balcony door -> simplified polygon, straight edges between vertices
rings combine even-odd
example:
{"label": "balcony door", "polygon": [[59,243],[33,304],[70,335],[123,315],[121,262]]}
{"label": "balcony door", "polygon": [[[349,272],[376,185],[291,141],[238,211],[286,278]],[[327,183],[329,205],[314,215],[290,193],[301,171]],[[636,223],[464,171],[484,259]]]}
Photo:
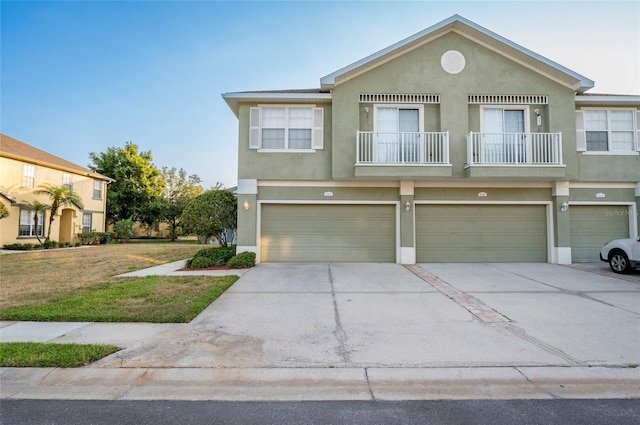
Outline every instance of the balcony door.
{"label": "balcony door", "polygon": [[421,161],[420,137],[421,125],[421,116],[419,108],[401,107],[385,107],[376,107],[375,132],[377,134],[376,149],[378,162],[389,163],[416,163]]}
{"label": "balcony door", "polygon": [[482,124],[483,126],[482,131],[483,135],[481,156],[485,162],[494,163],[507,163],[526,162],[527,153],[526,150],[526,134],[525,109],[520,109],[483,108]]}

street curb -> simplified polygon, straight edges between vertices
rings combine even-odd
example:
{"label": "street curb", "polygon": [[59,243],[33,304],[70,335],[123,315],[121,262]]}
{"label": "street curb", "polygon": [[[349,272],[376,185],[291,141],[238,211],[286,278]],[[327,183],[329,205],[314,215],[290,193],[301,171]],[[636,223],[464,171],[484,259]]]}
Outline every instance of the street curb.
{"label": "street curb", "polygon": [[108,368],[87,367],[78,369],[40,368],[0,368],[0,399],[125,400],[232,400],[236,401],[339,400],[416,400],[469,399],[638,398],[640,393],[640,368],[576,367],[397,368]]}

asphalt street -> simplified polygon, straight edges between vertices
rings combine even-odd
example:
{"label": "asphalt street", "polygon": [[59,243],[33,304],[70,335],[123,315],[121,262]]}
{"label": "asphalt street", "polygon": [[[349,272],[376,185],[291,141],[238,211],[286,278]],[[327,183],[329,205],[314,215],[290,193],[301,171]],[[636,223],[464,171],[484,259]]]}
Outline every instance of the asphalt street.
{"label": "asphalt street", "polygon": [[569,400],[516,400],[412,401],[379,402],[375,401],[265,402],[126,401],[8,400],[2,400],[0,422],[7,425],[114,425],[157,425],[172,424],[191,425],[232,424],[255,425],[286,424],[304,425],[308,424],[391,425],[461,425],[465,424],[482,425],[567,425],[578,424],[601,425],[629,425],[640,424],[640,400],[626,399],[592,400],[573,399]]}

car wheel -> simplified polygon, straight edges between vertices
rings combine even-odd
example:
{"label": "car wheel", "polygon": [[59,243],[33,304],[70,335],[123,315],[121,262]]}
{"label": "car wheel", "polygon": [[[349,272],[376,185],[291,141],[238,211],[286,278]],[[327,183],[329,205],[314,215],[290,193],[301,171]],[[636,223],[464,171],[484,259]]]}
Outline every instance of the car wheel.
{"label": "car wheel", "polygon": [[616,273],[628,273],[631,269],[628,257],[623,251],[613,251],[609,256],[609,264],[612,271]]}

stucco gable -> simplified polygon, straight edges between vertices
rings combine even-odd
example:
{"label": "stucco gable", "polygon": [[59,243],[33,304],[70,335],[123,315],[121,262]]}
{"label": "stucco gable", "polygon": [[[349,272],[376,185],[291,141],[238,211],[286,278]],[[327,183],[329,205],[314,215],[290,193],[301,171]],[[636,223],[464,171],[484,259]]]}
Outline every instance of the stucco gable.
{"label": "stucco gable", "polygon": [[561,65],[523,47],[458,15],[455,15],[403,40],[321,78],[321,89],[328,92],[335,86],[392,60],[402,55],[428,43],[450,32],[454,32],[502,55],[553,80],[579,93],[586,91],[594,86],[593,81]]}

